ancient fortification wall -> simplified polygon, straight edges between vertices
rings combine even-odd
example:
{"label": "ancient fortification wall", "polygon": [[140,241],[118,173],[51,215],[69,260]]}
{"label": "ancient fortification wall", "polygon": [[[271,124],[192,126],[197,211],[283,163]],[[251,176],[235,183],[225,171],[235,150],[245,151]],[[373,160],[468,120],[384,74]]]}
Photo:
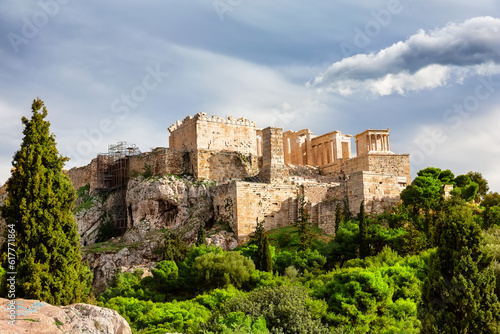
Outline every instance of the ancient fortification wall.
{"label": "ancient fortification wall", "polygon": [[411,179],[410,173],[409,154],[384,154],[374,153],[360,156],[345,160],[341,160],[335,163],[320,167],[321,172],[323,175],[343,177],[345,175],[349,175],[356,172],[363,171],[368,171],[376,173],[396,175],[406,179],[406,184],[409,184]]}
{"label": "ancient fortification wall", "polygon": [[248,154],[257,155],[257,136],[255,123],[243,118],[236,119],[232,117],[225,119],[217,116],[207,117],[205,113],[198,113],[194,117],[188,116],[182,121],[175,124],[168,128],[170,133],[169,144],[170,148],[185,150],[205,150],[220,151],[224,150],[238,152],[244,154]]}
{"label": "ancient fortification wall", "polygon": [[97,186],[97,158],[94,158],[88,165],[81,167],[75,167],[65,172],[71,180],[75,189],[77,190],[81,187],[89,184],[91,189],[95,189]]}
{"label": "ancient fortification wall", "polygon": [[258,175],[262,164],[262,157],[250,154],[245,154],[237,152],[225,151],[197,150],[197,160],[194,173],[199,180],[203,178],[218,181],[234,179],[242,179]]}

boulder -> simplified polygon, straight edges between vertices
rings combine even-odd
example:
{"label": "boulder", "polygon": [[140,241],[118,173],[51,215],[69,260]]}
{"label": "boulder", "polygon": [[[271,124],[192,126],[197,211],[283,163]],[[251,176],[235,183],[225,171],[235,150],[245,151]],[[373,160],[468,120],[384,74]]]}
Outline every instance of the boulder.
{"label": "boulder", "polygon": [[126,320],[114,310],[109,309],[87,304],[80,303],[59,307],[35,300],[19,299],[11,300],[0,298],[0,332],[4,334],[49,334],[58,333],[65,334],[82,333],[95,334],[99,333],[108,334],[131,334],[132,332],[130,327]]}

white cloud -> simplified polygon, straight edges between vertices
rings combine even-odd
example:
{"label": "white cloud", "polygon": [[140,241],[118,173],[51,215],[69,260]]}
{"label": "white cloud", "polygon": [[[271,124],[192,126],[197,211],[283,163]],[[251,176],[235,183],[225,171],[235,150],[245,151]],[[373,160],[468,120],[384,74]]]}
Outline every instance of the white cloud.
{"label": "white cloud", "polygon": [[473,171],[481,172],[488,181],[491,190],[500,192],[500,176],[498,172],[498,166],[500,166],[500,133],[497,126],[500,122],[499,107],[492,107],[486,113],[463,120],[458,127],[454,128],[444,123],[438,123],[425,125],[415,128],[414,135],[409,137],[406,146],[409,150],[412,171],[413,175],[419,170],[431,166],[438,167],[442,169],[449,169],[457,175]]}
{"label": "white cloud", "polygon": [[427,32],[422,30],[410,37],[404,42],[399,42],[374,54],[359,54],[342,60],[333,64],[323,73],[318,76],[308,84],[320,90],[348,95],[358,92],[367,91],[375,95],[404,94],[408,92],[434,88],[445,85],[449,82],[462,82],[466,77],[477,74],[483,74],[500,73],[500,44],[497,39],[500,34],[500,19],[489,17],[476,17],[458,24],[450,23],[442,28]]}

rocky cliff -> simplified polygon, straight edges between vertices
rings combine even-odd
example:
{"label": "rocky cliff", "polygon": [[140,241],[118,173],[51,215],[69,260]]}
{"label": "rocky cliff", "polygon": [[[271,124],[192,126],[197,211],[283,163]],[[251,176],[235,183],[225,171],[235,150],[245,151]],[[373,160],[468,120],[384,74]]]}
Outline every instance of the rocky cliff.
{"label": "rocky cliff", "polygon": [[193,239],[200,224],[209,225],[213,218],[212,199],[210,195],[210,186],[214,183],[210,181],[197,181],[190,177],[165,176],[145,179],[141,177],[133,179],[128,183],[126,199],[129,227],[145,231],[156,229],[175,229],[188,240]]}
{"label": "rocky cliff", "polygon": [[189,244],[195,241],[199,227],[202,223],[207,229],[207,243],[216,245],[226,250],[234,249],[238,244],[237,240],[232,232],[225,230],[213,223],[213,207],[210,186],[214,183],[207,181],[197,181],[191,177],[166,176],[148,178],[138,177],[130,181],[127,188],[124,207],[127,212],[128,228],[127,232],[122,236],[114,238],[102,243],[95,243],[98,228],[103,222],[102,217],[107,217],[106,212],[111,212],[116,199],[113,194],[107,196],[104,201],[99,197],[76,215],[80,232],[87,246],[83,248],[83,258],[88,264],[94,274],[94,288],[96,293],[102,292],[109,284],[117,272],[132,271],[140,268],[146,275],[161,259],[161,249],[164,244],[164,235],[167,230],[173,230]]}
{"label": "rocky cliff", "polygon": [[126,320],[114,310],[109,309],[87,304],[80,303],[59,307],[35,300],[31,300],[21,299],[11,300],[0,298],[0,332],[4,334],[19,334],[23,333],[30,334],[34,333],[41,334],[48,334],[59,333],[63,334],[84,333],[95,334],[99,333],[112,334],[131,334],[132,332],[130,327]]}
{"label": "rocky cliff", "polygon": [[[94,287],[96,294],[104,291],[116,273],[141,269],[147,274],[161,259],[161,248],[164,242],[164,235],[167,230],[173,230],[189,244],[195,241],[199,227],[202,223],[207,230],[207,243],[216,245],[226,250],[234,249],[238,244],[235,234],[213,223],[213,206],[210,188],[214,183],[210,181],[198,181],[191,177],[166,176],[146,178],[139,176],[130,181],[126,191],[115,191],[91,195],[88,189],[78,188],[79,198],[76,203],[75,216],[78,227],[83,260],[87,262],[94,275]],[[124,235],[101,242],[98,237],[103,238],[102,227],[114,221],[117,216],[127,217],[127,230]],[[5,228],[5,222],[0,219],[0,233]],[[0,246],[3,242],[3,232],[0,236]],[[2,196],[0,196],[0,206],[2,202]]]}

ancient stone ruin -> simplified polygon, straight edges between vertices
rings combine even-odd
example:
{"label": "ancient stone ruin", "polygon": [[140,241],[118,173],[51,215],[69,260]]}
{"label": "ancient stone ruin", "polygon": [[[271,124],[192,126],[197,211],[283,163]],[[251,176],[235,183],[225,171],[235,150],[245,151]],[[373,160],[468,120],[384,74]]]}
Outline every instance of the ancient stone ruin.
{"label": "ancient stone ruin", "polygon": [[[352,155],[351,144],[352,136],[336,131],[317,136],[308,129],[295,132],[273,127],[260,128],[253,122],[243,118],[225,118],[198,113],[193,117],[189,116],[169,127],[169,148],[157,148],[147,153],[121,154],[119,158],[99,155],[89,165],[69,170],[68,174],[77,189],[88,184],[91,192],[118,189],[125,194],[128,183],[136,176],[146,171],[151,175],[161,176],[172,175],[192,175],[193,180],[210,180],[215,182],[206,190],[211,212],[202,218],[229,224],[240,242],[246,241],[255,228],[256,220],[263,221],[266,229],[288,226],[296,220],[301,197],[305,200],[305,208],[312,222],[327,233],[334,233],[335,210],[338,203],[347,204],[354,215],[358,212],[360,204],[364,199],[367,213],[378,213],[398,203],[400,193],[410,182],[409,154],[396,154],[390,151],[389,130],[367,130],[355,136],[356,156]],[[157,228],[174,226],[179,219],[178,215],[181,210],[174,201],[157,204],[165,222],[154,221]],[[134,216],[133,204],[117,195],[117,202],[121,202],[120,229],[125,230],[139,223]],[[153,224],[142,217],[141,224]]]}

